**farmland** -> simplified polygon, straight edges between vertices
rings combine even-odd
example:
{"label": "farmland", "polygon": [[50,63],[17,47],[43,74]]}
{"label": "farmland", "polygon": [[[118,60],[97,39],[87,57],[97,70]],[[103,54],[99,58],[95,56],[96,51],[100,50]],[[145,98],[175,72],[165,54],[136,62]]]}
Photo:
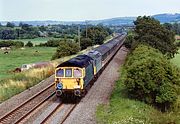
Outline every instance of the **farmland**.
{"label": "farmland", "polygon": [[22,64],[26,64],[35,62],[44,61],[49,61],[54,53],[56,49],[57,48],[45,47],[32,47],[34,48],[17,49],[11,50],[9,54],[3,54],[3,51],[0,51],[0,79],[6,78],[11,76],[13,75],[12,70],[16,68],[21,66]]}
{"label": "farmland", "polygon": [[[39,45],[40,43],[44,43],[51,39],[61,39],[59,38],[45,37],[37,37],[39,38],[29,39],[21,39],[11,40],[14,41],[20,41],[24,42],[25,45],[28,41],[30,41],[35,45]],[[2,41],[4,40],[0,40],[1,41]]]}

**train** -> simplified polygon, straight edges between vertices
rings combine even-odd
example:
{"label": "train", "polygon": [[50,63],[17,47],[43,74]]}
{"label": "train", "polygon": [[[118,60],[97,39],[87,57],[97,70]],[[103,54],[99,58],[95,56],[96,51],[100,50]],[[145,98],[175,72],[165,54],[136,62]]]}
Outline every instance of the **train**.
{"label": "train", "polygon": [[94,78],[95,79],[99,76],[103,69],[109,58],[115,54],[122,45],[125,39],[126,35],[126,33],[121,33],[123,34],[119,34],[111,40],[93,49],[87,53],[85,54],[79,55],[73,58],[58,65],[55,70],[55,86],[56,96],[62,98],[66,98],[69,96],[81,98],[82,97],[86,94],[90,85],[91,87],[94,82]]}

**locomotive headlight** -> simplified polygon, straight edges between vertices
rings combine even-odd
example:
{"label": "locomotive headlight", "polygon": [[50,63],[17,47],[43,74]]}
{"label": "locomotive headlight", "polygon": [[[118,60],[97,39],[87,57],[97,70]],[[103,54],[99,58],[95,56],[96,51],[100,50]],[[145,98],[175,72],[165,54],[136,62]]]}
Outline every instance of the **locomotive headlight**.
{"label": "locomotive headlight", "polygon": [[56,86],[57,88],[58,89],[63,89],[63,85],[60,81],[59,84],[58,82]]}

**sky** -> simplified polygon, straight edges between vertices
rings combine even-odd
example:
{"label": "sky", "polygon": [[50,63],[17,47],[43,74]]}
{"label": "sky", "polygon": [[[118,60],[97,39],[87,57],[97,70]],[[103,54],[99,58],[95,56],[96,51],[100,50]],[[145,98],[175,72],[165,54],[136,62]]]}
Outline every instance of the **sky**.
{"label": "sky", "polygon": [[47,20],[68,21],[72,21],[93,20],[104,19],[118,17],[136,16],[151,15],[165,13],[180,13],[180,0],[0,0],[0,21],[22,21],[43,20]]}

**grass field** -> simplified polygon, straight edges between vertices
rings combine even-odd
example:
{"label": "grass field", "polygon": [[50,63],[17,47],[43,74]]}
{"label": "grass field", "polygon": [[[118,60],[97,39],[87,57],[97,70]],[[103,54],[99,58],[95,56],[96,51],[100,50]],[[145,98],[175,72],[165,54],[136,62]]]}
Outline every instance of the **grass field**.
{"label": "grass field", "polygon": [[[51,39],[60,39],[62,38],[58,38],[46,37],[38,37],[40,38],[28,39],[21,39],[11,40],[14,41],[20,41],[24,42],[25,45],[28,41],[30,41],[35,45],[39,45],[40,43],[44,43]],[[1,41],[2,41],[4,40],[0,40]]]}
{"label": "grass field", "polygon": [[162,113],[153,107],[142,102],[128,98],[127,95],[126,91],[124,89],[123,83],[123,79],[119,79],[116,83],[115,89],[114,90],[112,94],[110,99],[110,103],[107,105],[99,105],[96,112],[97,123],[100,124],[180,124],[180,108],[177,109],[177,111],[173,112]]}
{"label": "grass field", "polygon": [[176,53],[175,58],[172,59],[172,62],[179,67],[180,67],[180,50],[179,48],[179,52],[178,50],[179,54],[177,54]]}
{"label": "grass field", "polygon": [[[8,54],[3,54],[3,51],[0,51],[0,80],[4,78],[11,77],[9,76],[13,75],[13,74],[9,72],[16,68],[21,66],[22,64],[26,64],[35,62],[44,61],[49,61],[54,53],[55,53],[56,48],[42,47],[32,47],[34,48],[17,49],[10,51],[10,53]],[[34,52],[37,51],[38,51],[38,53]]]}

